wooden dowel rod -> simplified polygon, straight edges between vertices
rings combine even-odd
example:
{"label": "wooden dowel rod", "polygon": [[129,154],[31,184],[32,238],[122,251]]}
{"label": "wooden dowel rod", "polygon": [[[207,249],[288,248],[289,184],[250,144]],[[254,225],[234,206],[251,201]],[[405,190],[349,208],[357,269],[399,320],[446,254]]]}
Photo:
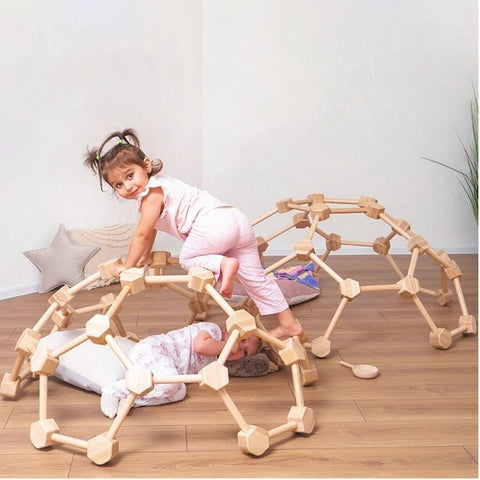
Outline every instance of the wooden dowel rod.
{"label": "wooden dowel rod", "polygon": [[295,363],[291,365],[292,378],[294,390],[294,394],[296,406],[304,407],[304,402],[302,384],[300,368],[299,363]]}
{"label": "wooden dowel rod", "polygon": [[267,219],[277,213],[278,213],[278,209],[276,208],[258,218],[252,222],[251,221],[252,226],[254,226],[263,221]]}
{"label": "wooden dowel rod", "polygon": [[33,330],[37,332],[39,332],[45,323],[50,319],[53,314],[57,309],[59,305],[58,303],[54,301],[48,308],[45,312],[32,329]]}
{"label": "wooden dowel rod", "polygon": [[206,284],[205,289],[215,301],[224,311],[227,315],[233,315],[235,311],[234,310],[231,306],[214,287],[210,284]]}
{"label": "wooden dowel rod", "polygon": [[102,311],[104,307],[104,305],[102,304],[97,304],[95,305],[87,306],[76,309],[75,309],[74,313],[78,315],[86,313],[88,313],[96,311]]}
{"label": "wooden dowel rod", "polygon": [[130,392],[124,402],[122,402],[115,418],[106,435],[109,440],[113,440],[116,436],[121,425],[128,414],[136,399],[136,394]]}
{"label": "wooden dowel rod", "polygon": [[173,383],[171,384],[192,383],[200,383],[202,380],[202,376],[199,374],[187,374],[185,375],[159,376],[153,376],[153,380],[154,384],[166,384]]}
{"label": "wooden dowel rod", "polygon": [[385,291],[398,291],[400,288],[400,286],[395,284],[388,284],[386,285],[373,285],[361,286],[360,288],[361,292],[365,292],[380,291],[378,292]]}
{"label": "wooden dowel rod", "polygon": [[144,277],[146,285],[153,285],[173,283],[188,283],[189,279],[189,275],[148,275]]}
{"label": "wooden dowel rod", "polygon": [[234,418],[236,422],[240,429],[244,432],[249,429],[249,424],[245,420],[236,406],[229,395],[225,388],[221,388],[218,392],[222,400]]}
{"label": "wooden dowel rod", "polygon": [[68,291],[69,295],[74,295],[90,284],[97,280],[101,278],[101,273],[97,271],[75,285],[71,287]]}
{"label": "wooden dowel rod", "polygon": [[467,325],[463,325],[451,330],[451,332],[450,333],[452,337],[458,334],[466,332],[468,330],[468,326]]}
{"label": "wooden dowel rod", "polygon": [[412,298],[417,307],[429,326],[432,332],[436,334],[438,334],[438,328],[435,324],[433,320],[426,309],[417,295],[413,295]]}
{"label": "wooden dowel rod", "polygon": [[255,332],[255,333],[258,337],[266,341],[266,342],[280,350],[281,349],[285,348],[285,342],[275,337],[274,337],[267,332],[259,329],[258,328]]}
{"label": "wooden dowel rod", "polygon": [[133,368],[134,364],[127,355],[118,344],[114,338],[111,334],[106,334],[105,339],[109,347],[111,348],[118,358],[127,369]]}
{"label": "wooden dowel rod", "polygon": [[48,388],[48,376],[44,374],[39,374],[39,420],[47,420],[47,410]]}
{"label": "wooden dowel rod", "polygon": [[66,344],[53,351],[51,355],[55,358],[57,358],[68,351],[79,345],[87,340],[88,340],[88,335],[85,333],[83,333]]}
{"label": "wooden dowel rod", "polygon": [[218,357],[217,361],[223,365],[224,365],[228,358],[235,343],[239,338],[240,336],[240,332],[236,329],[234,329],[231,333],[226,342],[219,356]]}
{"label": "wooden dowel rod", "polygon": [[387,260],[390,264],[400,279],[404,278],[404,276],[402,272],[393,258],[390,254],[386,254],[385,256]]}
{"label": "wooden dowel rod", "polygon": [[421,287],[420,286],[419,292],[423,293],[424,294],[436,296],[436,292],[433,290]]}
{"label": "wooden dowel rod", "polygon": [[460,280],[458,277],[453,279],[453,283],[456,291],[457,297],[462,315],[469,315],[468,311],[464,297],[460,282]]}
{"label": "wooden dowel rod", "polygon": [[336,281],[340,284],[342,281],[343,283],[343,278],[341,277],[331,268],[324,262],[315,254],[311,252],[310,256],[311,260],[315,263],[323,270],[328,274]]}
{"label": "wooden dowel rod", "polygon": [[130,291],[130,287],[128,285],[124,285],[126,286],[123,286],[120,292],[106,313],[106,315],[110,318],[111,318],[118,313],[117,312],[121,307],[123,303],[123,302],[128,295]]}
{"label": "wooden dowel rod", "polygon": [[291,229],[296,225],[293,224],[289,224],[291,225],[287,225],[276,232],[270,235],[264,239],[267,243],[284,233]]}
{"label": "wooden dowel rod", "polygon": [[311,241],[313,237],[316,230],[318,224],[320,220],[320,216],[316,214],[310,226],[308,234],[306,238],[306,239]]}
{"label": "wooden dowel rod", "polygon": [[324,204],[325,203],[331,204],[329,203],[337,204],[341,204],[358,205],[359,201],[357,200],[345,199],[329,198],[325,198],[324,200]]}
{"label": "wooden dowel rod", "polygon": [[331,208],[330,211],[331,214],[346,214],[365,213],[367,210],[364,208]]}
{"label": "wooden dowel rod", "polygon": [[409,267],[407,272],[407,276],[414,277],[414,275],[419,256],[419,249],[414,247],[410,261]]}
{"label": "wooden dowel rod", "polygon": [[330,323],[324,336],[324,338],[328,340],[332,334],[335,328],[337,323],[341,316],[348,302],[348,300],[346,297],[342,297],[342,298],[332,319]]}
{"label": "wooden dowel rod", "polygon": [[268,436],[269,438],[273,438],[281,434],[288,432],[294,431],[298,427],[297,422],[293,421],[291,421],[279,426],[274,428],[268,431]]}
{"label": "wooden dowel rod", "polygon": [[267,268],[265,270],[265,274],[271,273],[271,272],[289,262],[297,257],[296,253],[293,253],[288,255],[282,259],[271,265]]}
{"label": "wooden dowel rod", "polygon": [[192,292],[185,289],[177,285],[177,284],[168,283],[164,286],[172,291],[181,295],[187,298],[191,299],[195,296]]}
{"label": "wooden dowel rod", "polygon": [[19,373],[28,355],[24,352],[18,350],[12,370],[10,374],[10,380],[15,381],[19,378]]}
{"label": "wooden dowel rod", "polygon": [[343,245],[355,246],[364,247],[372,247],[374,243],[370,242],[355,241],[349,240],[342,240],[341,243]]}
{"label": "wooden dowel rod", "polygon": [[88,441],[77,439],[72,437],[57,433],[53,433],[50,438],[54,442],[60,444],[74,447],[82,449],[86,451],[88,448]]}

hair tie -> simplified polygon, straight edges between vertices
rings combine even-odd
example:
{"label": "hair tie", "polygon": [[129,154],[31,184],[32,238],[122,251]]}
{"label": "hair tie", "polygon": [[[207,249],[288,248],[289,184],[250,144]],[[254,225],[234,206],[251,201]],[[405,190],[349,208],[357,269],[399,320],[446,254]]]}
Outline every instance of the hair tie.
{"label": "hair tie", "polygon": [[96,157],[97,161],[100,161],[100,154],[98,153],[97,152]]}
{"label": "hair tie", "polygon": [[122,138],[119,139],[119,144],[124,144],[125,142],[126,141]]}

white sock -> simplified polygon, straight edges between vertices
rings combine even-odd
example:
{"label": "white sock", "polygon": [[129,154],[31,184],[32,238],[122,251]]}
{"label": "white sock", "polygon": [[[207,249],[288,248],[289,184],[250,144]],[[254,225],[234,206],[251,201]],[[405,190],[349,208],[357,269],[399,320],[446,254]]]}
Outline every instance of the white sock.
{"label": "white sock", "polygon": [[101,409],[104,415],[110,418],[114,418],[117,414],[119,404],[119,400],[116,398],[103,392],[102,391],[101,400]]}

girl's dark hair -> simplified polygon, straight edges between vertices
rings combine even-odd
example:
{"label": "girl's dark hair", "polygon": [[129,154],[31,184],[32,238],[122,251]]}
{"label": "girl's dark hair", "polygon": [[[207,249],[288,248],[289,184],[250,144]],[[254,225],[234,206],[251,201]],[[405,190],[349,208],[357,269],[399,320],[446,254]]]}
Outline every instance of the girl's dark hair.
{"label": "girl's dark hair", "polygon": [[[91,168],[95,174],[99,176],[100,189],[103,191],[103,182],[108,183],[108,174],[114,168],[121,167],[130,164],[136,164],[144,168],[144,161],[147,157],[140,148],[140,143],[136,133],[133,129],[129,128],[122,131],[116,131],[107,136],[101,145],[97,148],[87,149],[87,153],[83,164]],[[161,160],[156,160],[152,162],[152,170],[149,174],[150,177],[161,171],[163,164]],[[114,138],[118,138],[118,143],[104,153],[105,145]]]}

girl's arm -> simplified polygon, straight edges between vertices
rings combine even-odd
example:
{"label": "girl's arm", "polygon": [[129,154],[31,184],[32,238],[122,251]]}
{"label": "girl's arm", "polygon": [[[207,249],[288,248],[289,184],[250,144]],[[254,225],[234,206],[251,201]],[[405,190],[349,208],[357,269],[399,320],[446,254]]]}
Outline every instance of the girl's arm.
{"label": "girl's arm", "polygon": [[141,214],[140,219],[130,245],[128,254],[125,263],[126,269],[140,265],[141,261],[145,261],[149,254],[154,242],[156,234],[155,225],[162,211],[164,203],[164,196],[161,188],[151,188],[149,192],[142,200]]}
{"label": "girl's arm", "polygon": [[226,342],[222,340],[215,340],[207,331],[201,330],[194,339],[193,344],[193,348],[196,353],[201,355],[208,356],[218,356],[221,352]]}

